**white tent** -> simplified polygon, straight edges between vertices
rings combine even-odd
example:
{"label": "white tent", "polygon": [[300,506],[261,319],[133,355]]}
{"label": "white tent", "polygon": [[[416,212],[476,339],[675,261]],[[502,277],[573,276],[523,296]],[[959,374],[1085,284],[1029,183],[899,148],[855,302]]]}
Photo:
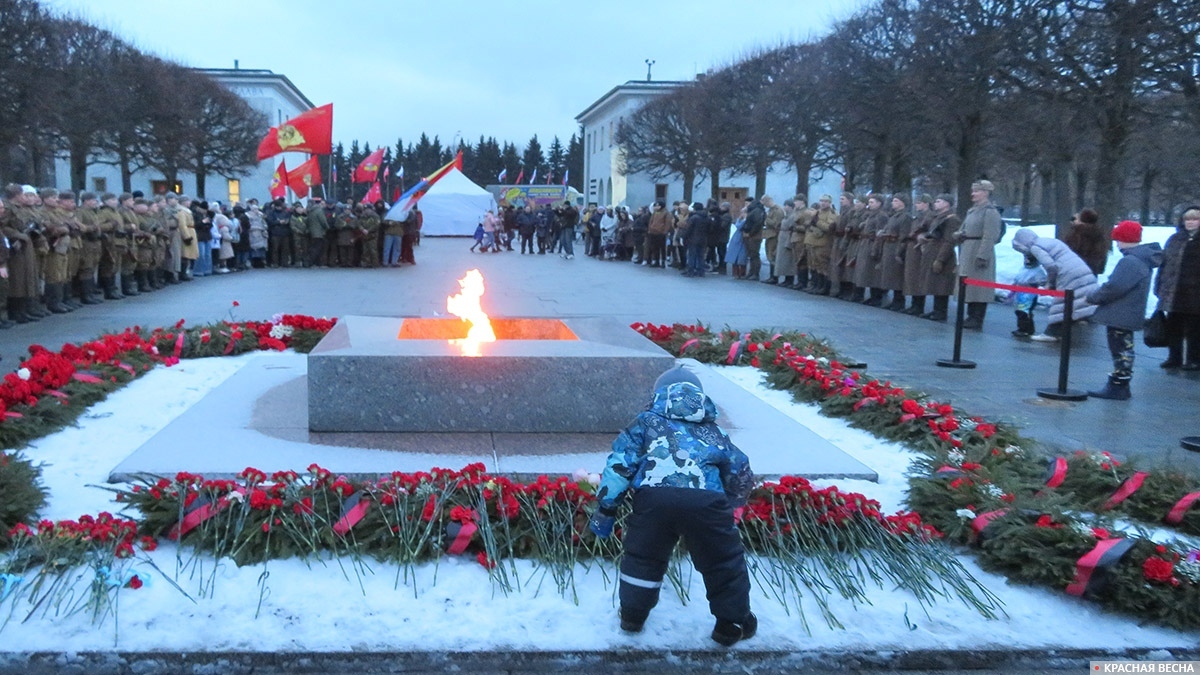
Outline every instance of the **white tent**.
{"label": "white tent", "polygon": [[423,215],[422,235],[437,236],[472,236],[478,224],[488,210],[496,211],[497,205],[491,193],[471,181],[456,168],[452,168],[427,191],[417,204]]}

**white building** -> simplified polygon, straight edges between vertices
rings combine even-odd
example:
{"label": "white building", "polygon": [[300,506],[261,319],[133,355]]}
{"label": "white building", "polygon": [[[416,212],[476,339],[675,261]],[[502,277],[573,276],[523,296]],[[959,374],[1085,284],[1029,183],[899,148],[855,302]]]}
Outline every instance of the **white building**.
{"label": "white building", "polygon": [[[632,207],[647,205],[659,199],[669,204],[684,197],[682,177],[672,176],[657,181],[645,173],[621,174],[622,150],[613,140],[620,123],[649,102],[691,83],[686,81],[629,81],[610,90],[574,118],[582,127],[584,143],[584,196],[586,202],[601,205],[626,205]],[[729,201],[736,209],[754,191],[754,176],[726,173],[719,176],[718,193],[720,201]],[[766,192],[780,202],[795,195],[796,173],[780,162],[767,173]],[[827,175],[809,187],[810,202],[822,193],[837,194],[841,178],[836,175]],[[692,194],[693,200],[705,201],[711,194],[711,179],[706,178],[695,181]]]}
{"label": "white building", "polygon": [[[275,126],[315,106],[287,77],[268,70],[235,69],[196,69],[199,73],[207,75],[244,99],[250,106],[266,115],[269,125]],[[306,153],[285,153],[263,161],[244,174],[236,176],[208,175],[206,179],[206,195],[197,195],[195,175],[181,171],[176,187],[181,193],[226,203],[255,198],[263,202],[268,201],[270,184],[281,157],[288,167],[297,167],[309,158]],[[120,169],[115,165],[93,162],[87,168],[86,189],[97,193],[109,192],[120,193],[122,188]],[[169,187],[161,174],[151,168],[133,173],[130,190],[141,191],[147,195],[165,193]],[[59,189],[70,189],[69,162],[65,156],[56,158],[56,182]]]}

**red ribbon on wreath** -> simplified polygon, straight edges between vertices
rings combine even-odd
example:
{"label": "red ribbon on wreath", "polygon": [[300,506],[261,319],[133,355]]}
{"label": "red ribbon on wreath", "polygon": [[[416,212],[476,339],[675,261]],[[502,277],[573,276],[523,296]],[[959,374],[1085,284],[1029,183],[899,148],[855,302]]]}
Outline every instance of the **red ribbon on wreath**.
{"label": "red ribbon on wreath", "polygon": [[741,354],[749,337],[749,333],[746,333],[741,339],[734,342],[730,348],[727,360],[727,365],[734,365]]}
{"label": "red ribbon on wreath", "polygon": [[1057,488],[1062,485],[1066,477],[1068,469],[1068,464],[1066,458],[1058,457],[1050,464],[1050,474],[1045,483],[1047,487],[1053,488]]}
{"label": "red ribbon on wreath", "polygon": [[177,540],[199,525],[217,515],[229,505],[228,497],[222,497],[214,501],[207,494],[200,494],[190,507],[186,511],[184,517],[170,529],[167,536],[172,540]]}
{"label": "red ribbon on wreath", "polygon": [[356,524],[362,520],[370,506],[371,502],[363,498],[365,493],[359,492],[347,498],[342,505],[340,517],[332,527],[332,531],[339,536],[345,536]]}
{"label": "red ribbon on wreath", "polygon": [[1106,501],[1103,508],[1108,509],[1114,507],[1127,499],[1139,490],[1145,479],[1149,476],[1149,472],[1136,472],[1122,484],[1120,488]]}
{"label": "red ribbon on wreath", "polygon": [[174,358],[179,358],[183,349],[185,340],[185,331],[180,330],[176,339],[173,354]]}
{"label": "red ribbon on wreath", "polygon": [[1007,509],[1001,509],[980,514],[972,520],[970,526],[977,536],[982,536],[985,529],[995,520],[1007,514],[1010,511]]}
{"label": "red ribbon on wreath", "polygon": [[680,355],[682,355],[692,348],[699,344],[699,338],[693,338],[686,341],[681,345],[680,350]]}
{"label": "red ribbon on wreath", "polygon": [[479,530],[474,522],[468,520],[460,523],[452,522],[447,526],[447,533],[453,538],[447,549],[448,554],[457,555],[464,553],[467,549],[473,536]]}
{"label": "red ribbon on wreath", "polygon": [[1179,524],[1190,508],[1200,497],[1200,492],[1193,492],[1186,495],[1176,503],[1164,519],[1164,522],[1171,524]]}
{"label": "red ribbon on wreath", "polygon": [[[1066,593],[1080,598],[1089,591],[1095,591],[1103,582],[1103,573],[1113,566],[1133,547],[1134,543],[1133,539],[1116,538],[1099,541],[1092,550],[1078,559],[1074,579],[1065,589]],[[1101,573],[1098,577],[1097,572]]]}
{"label": "red ribbon on wreath", "polygon": [[81,383],[98,384],[103,381],[96,375],[89,372],[80,371],[72,374],[72,379]]}

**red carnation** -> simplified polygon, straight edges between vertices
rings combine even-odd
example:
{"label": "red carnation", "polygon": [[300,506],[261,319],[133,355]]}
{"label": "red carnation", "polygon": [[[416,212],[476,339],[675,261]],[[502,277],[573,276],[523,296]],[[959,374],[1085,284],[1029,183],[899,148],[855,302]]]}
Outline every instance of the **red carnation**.
{"label": "red carnation", "polygon": [[126,588],[127,587],[133,590],[137,590],[141,588],[145,584],[137,575],[133,575],[126,584]]}
{"label": "red carnation", "polygon": [[1143,564],[1143,571],[1144,577],[1148,580],[1161,583],[1169,583],[1173,585],[1178,585],[1178,581],[1174,576],[1174,564],[1170,561],[1156,557],[1149,557]]}

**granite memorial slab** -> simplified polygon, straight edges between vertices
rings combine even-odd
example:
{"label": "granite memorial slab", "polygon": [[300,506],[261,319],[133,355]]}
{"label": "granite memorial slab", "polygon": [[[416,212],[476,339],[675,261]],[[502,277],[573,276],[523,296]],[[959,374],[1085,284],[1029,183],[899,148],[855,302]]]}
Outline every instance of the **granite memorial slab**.
{"label": "granite memorial slab", "polygon": [[491,319],[497,340],[477,346],[477,356],[464,355],[468,323],[456,318],[429,319],[345,316],[308,356],[308,422],[313,432],[562,432],[611,433],[620,430],[645,404],[655,378],[674,363],[673,358],[648,339],[612,318],[524,319]]}

